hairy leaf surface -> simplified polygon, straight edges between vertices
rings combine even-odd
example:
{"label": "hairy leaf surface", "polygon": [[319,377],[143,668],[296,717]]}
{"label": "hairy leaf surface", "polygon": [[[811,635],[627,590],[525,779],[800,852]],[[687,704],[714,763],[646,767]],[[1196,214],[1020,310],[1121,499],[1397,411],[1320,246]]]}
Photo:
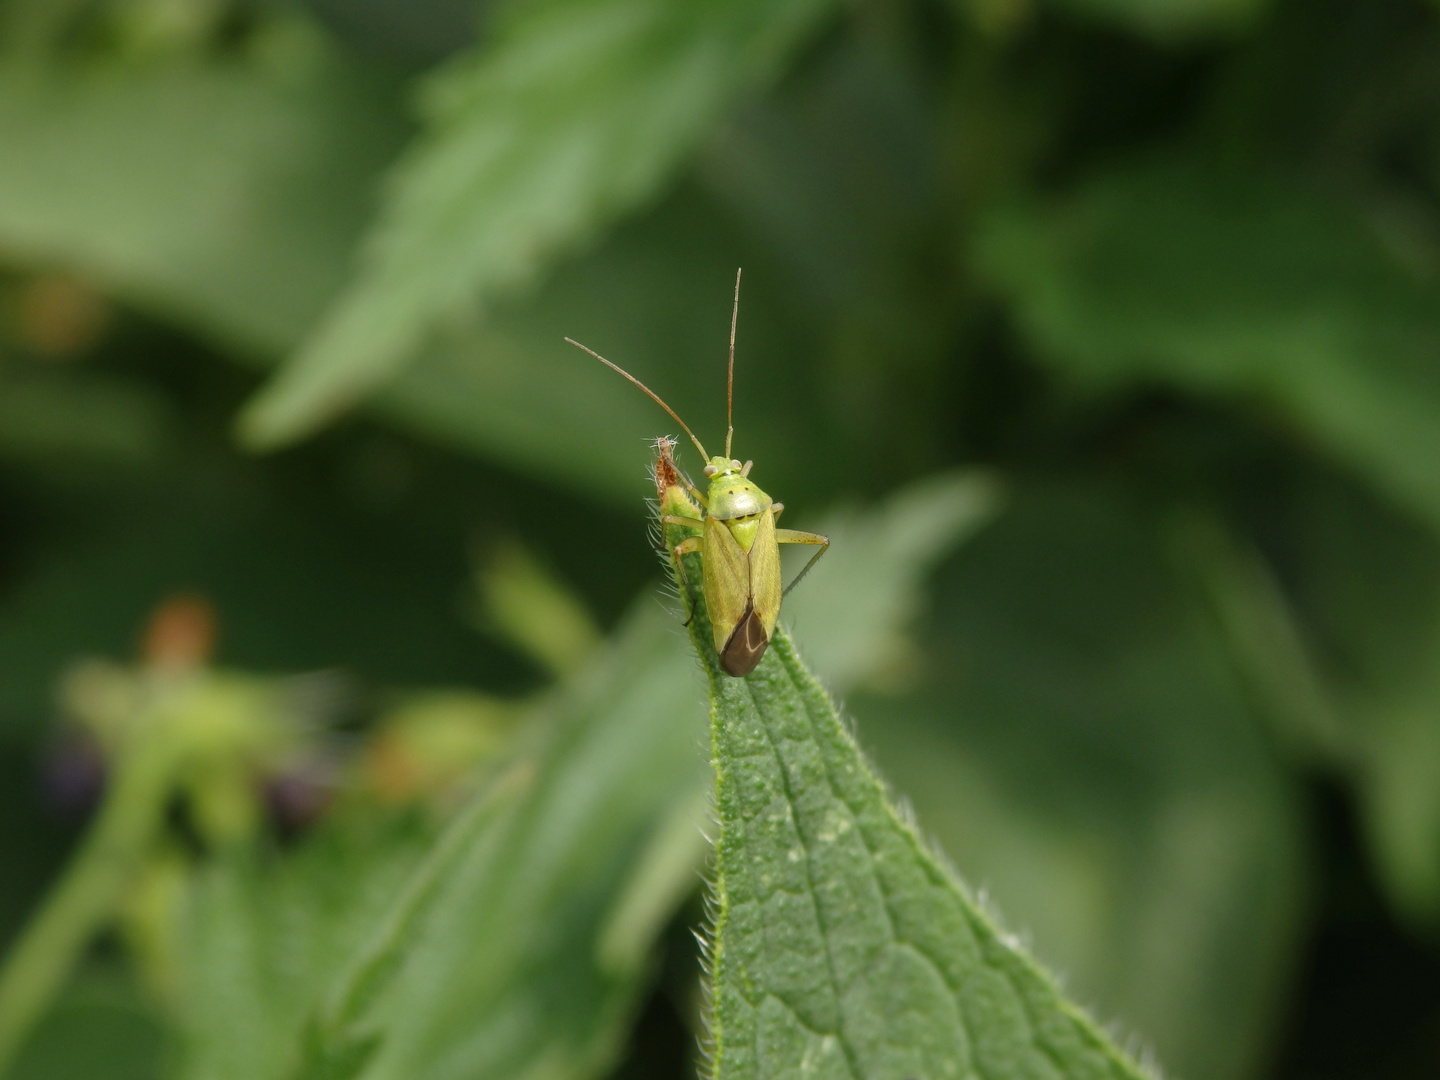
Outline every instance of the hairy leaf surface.
{"label": "hairy leaf surface", "polygon": [[827,698],[781,631],[757,671],[743,681],[712,673],[713,748],[717,766],[718,864],[712,1025],[716,1076],[724,1080],[789,1076],[801,1071],[819,1077],[1138,1077],[1143,1075],[980,910],[893,807]]}
{"label": "hairy leaf surface", "polygon": [[781,627],[754,673],[740,680],[723,674],[714,653],[702,595],[690,594],[691,637],[709,676],[718,835],[710,1019],[714,1075],[722,1080],[804,1075],[858,1078],[979,1076],[1138,1077],[1145,1075],[1057,990],[1049,977],[994,925],[896,810],[814,676],[807,671]]}

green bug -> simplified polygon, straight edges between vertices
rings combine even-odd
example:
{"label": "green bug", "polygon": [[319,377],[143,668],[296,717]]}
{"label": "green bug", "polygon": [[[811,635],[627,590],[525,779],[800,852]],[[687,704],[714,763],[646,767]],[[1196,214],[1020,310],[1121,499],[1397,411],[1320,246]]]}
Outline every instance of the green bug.
{"label": "green bug", "polygon": [[[777,620],[782,598],[795,586],[828,548],[829,539],[821,534],[776,527],[783,508],[748,478],[754,462],[732,460],[734,352],[740,279],[737,273],[730,341],[727,387],[727,433],[724,456],[711,457],[685,422],[660,397],[632,375],[580,343],[566,339],[639,387],[679,424],[707,462],[703,473],[709,480],[707,496],[676,470],[685,487],[705,511],[702,524],[692,517],[662,513],[661,524],[703,529],[700,536],[691,535],[670,549],[684,581],[683,555],[698,551],[702,554],[702,589],[721,668],[730,676],[743,677],[754,669],[766,651]],[[779,549],[780,544],[818,545],[819,549],[788,588],[782,588]]]}

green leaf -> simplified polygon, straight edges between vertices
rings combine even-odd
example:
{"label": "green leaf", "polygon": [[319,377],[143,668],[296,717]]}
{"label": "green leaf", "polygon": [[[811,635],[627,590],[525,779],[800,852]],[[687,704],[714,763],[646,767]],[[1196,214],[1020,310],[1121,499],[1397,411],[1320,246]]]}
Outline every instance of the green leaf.
{"label": "green leaf", "polygon": [[[722,440],[725,353],[736,264],[740,258],[723,207],[688,185],[651,212],[622,224],[598,250],[560,266],[542,289],[523,303],[502,305],[478,325],[445,330],[422,358],[375,398],[375,409],[403,424],[531,474],[552,477],[590,500],[605,498],[634,509],[650,488],[641,468],[643,445],[670,421],[635,388],[562,340],[569,335],[630,369],[660,393],[707,440]],[[800,360],[808,314],[793,292],[792,279],[758,264],[750,260],[741,307],[736,379],[737,444],[791,491],[797,479],[834,478],[834,455],[828,451],[820,402],[808,392],[807,372]]]}
{"label": "green leaf", "polygon": [[891,675],[903,675],[914,646],[904,634],[920,607],[919,585],[936,560],[991,519],[999,501],[998,484],[990,477],[968,471],[942,473],[911,484],[895,493],[877,507],[863,512],[851,507],[826,516],[823,531],[833,541],[824,558],[808,574],[802,586],[785,599],[784,618],[804,648],[810,663],[831,685],[848,689]]}
{"label": "green leaf", "polygon": [[375,934],[432,838],[418,822],[351,822],[308,839],[300,849],[268,864],[253,856],[237,856],[205,873],[192,896],[184,954],[186,973],[179,993],[180,1075],[228,1080],[288,1076],[297,1064],[299,1040],[314,999],[330,985],[336,971]]}
{"label": "green leaf", "polygon": [[1186,163],[1164,162],[1129,167],[1093,180],[1056,206],[1016,208],[993,216],[979,238],[975,254],[978,266],[1010,302],[1021,328],[1039,355],[1062,371],[1103,390],[1166,382],[1196,393],[1237,400],[1293,429],[1440,528],[1440,417],[1440,290],[1395,256],[1357,213],[1322,199],[1293,182],[1221,175]]}
{"label": "green leaf", "polygon": [[610,221],[654,195],[742,93],[771,81],[831,4],[826,0],[743,1],[681,6],[661,0],[533,0],[514,6],[483,47],[453,62],[426,87],[427,133],[397,169],[362,272],[305,344],[242,415],[241,432],[252,445],[271,446],[302,436],[388,379],[423,347],[442,320],[533,280],[558,254],[575,249]]}
{"label": "green leaf", "polygon": [[375,175],[399,148],[405,133],[390,83],[337,52],[309,23],[291,16],[265,18],[240,50],[171,54],[144,60],[108,56],[0,65],[0,248],[7,260],[72,269],[144,308],[195,328],[213,340],[260,357],[292,349],[343,281],[357,236],[368,216]]}
{"label": "green leaf", "polygon": [[1433,936],[1440,930],[1440,811],[1440,693],[1440,642],[1431,642],[1432,654],[1420,683],[1359,706],[1356,710],[1364,732],[1356,775],[1368,837],[1382,880],[1397,911],[1415,926]]}
{"label": "green leaf", "polygon": [[[587,1077],[614,1061],[639,989],[645,978],[656,919],[640,920],[623,900],[632,872],[687,887],[704,851],[697,829],[688,847],[655,840],[673,836],[672,816],[691,805],[704,773],[696,747],[698,712],[692,673],[665,614],[646,602],[619,635],[553,705],[550,714],[532,734],[539,740],[510,772],[527,779],[518,794],[463,837],[424,897],[423,911],[404,918],[413,929],[384,939],[330,997],[341,1004],[323,1014],[302,1076],[352,1075],[357,1062],[368,1079],[461,1074],[475,1078],[525,1075],[542,1066],[553,1077]],[[660,862],[678,862],[681,873],[656,871],[656,843],[668,848]],[[673,895],[658,912],[661,924],[679,898]],[[630,924],[620,931],[606,931],[617,916]]]}
{"label": "green leaf", "polygon": [[[893,806],[819,684],[800,661],[786,632],[779,626],[757,670],[740,680],[720,671],[702,594],[686,590],[694,572],[675,576],[688,601],[691,638],[709,678],[719,837],[717,845],[716,922],[711,944],[713,1073],[720,1080],[791,1075],[874,1077],[997,1075],[1139,1077],[1143,1075],[982,912]],[[671,541],[683,531],[670,524]]]}
{"label": "green leaf", "polygon": [[1124,1031],[1137,1033],[1175,1075],[1220,1080],[1250,1078],[1267,1056],[1305,928],[1306,844],[1301,802],[1275,752],[1262,711],[1237,675],[1199,582],[1196,514],[1175,514],[1117,486],[1072,474],[1063,484],[1014,483],[998,518],[940,569],[928,590],[932,609],[916,632],[915,683],[900,693],[847,695],[863,743],[966,879],[977,882],[1046,966],[1064,973],[1066,992]]}
{"label": "green leaf", "polygon": [[736,378],[736,444],[786,496],[884,489],[899,475],[919,475],[945,456],[929,423],[948,431],[952,403],[932,394],[919,403],[913,389],[949,369],[956,312],[950,273],[914,253],[944,246],[933,225],[943,199],[924,86],[913,57],[882,24],[850,20],[762,101],[740,108],[696,157],[671,196],[618,224],[597,250],[564,262],[523,302],[498,304],[479,325],[448,331],[374,401],[378,412],[526,471],[560,479],[580,493],[633,500],[643,483],[633,465],[638,440],[655,434],[662,414],[635,389],[559,340],[574,337],[637,374],[666,398],[706,441],[723,437],[723,365],[735,268],[744,263]]}
{"label": "green leaf", "polygon": [[[849,225],[864,203],[835,193],[871,190],[867,163],[888,152],[892,133],[913,127],[907,111],[916,95],[897,58],[882,53],[889,107],[876,118],[868,104],[874,48],[829,58],[822,74],[804,73],[797,117],[777,129],[767,109],[742,111],[735,132],[696,162],[706,186],[688,180],[652,210],[626,219],[590,254],[563,262],[540,290],[520,303],[501,303],[479,324],[445,325],[419,360],[374,400],[377,413],[403,427],[534,476],[557,479],[593,498],[633,500],[645,487],[633,463],[639,438],[655,434],[657,411],[641,394],[561,342],[575,336],[636,371],[703,430],[715,431],[735,265],[747,265],[737,372],[737,439],[793,492],[802,486],[835,491],[837,442],[877,487],[890,416],[903,416],[914,468],[935,460],[936,451],[902,392],[884,388],[881,408],[867,356],[929,370],[940,363],[935,326],[951,324],[951,304],[933,275],[911,272],[879,298],[876,284],[903,267],[917,235],[933,238],[934,184],[912,193],[908,179],[932,172],[918,131],[886,191],[884,222],[854,237]],[[0,104],[8,153],[0,162],[0,240],[24,260],[69,267],[126,300],[263,362],[294,349],[344,281],[352,248],[370,208],[377,173],[406,132],[394,113],[393,86],[288,16],[247,48],[146,60],[55,61]],[[838,419],[831,398],[810,393],[811,365],[837,369],[826,382],[845,403]],[[814,147],[804,136],[822,117],[839,118],[835,136]],[[767,179],[775,168],[796,179],[778,202]],[[836,423],[865,425],[866,440],[840,440]],[[844,287],[817,296],[813,285],[838,275]],[[908,306],[898,315],[888,305],[898,295]],[[737,234],[735,214],[752,223]],[[144,152],[120,154],[128,140]]]}
{"label": "green leaf", "polygon": [[34,1030],[23,1050],[5,1074],[7,1080],[81,1080],[101,1076],[114,1080],[154,1080],[164,1074],[165,1034],[161,1019],[134,983],[118,970],[96,963],[78,972],[46,1018]]}
{"label": "green leaf", "polygon": [[820,686],[803,666],[784,632],[779,630],[759,668],[745,679],[731,679],[710,664],[719,822],[713,978],[714,1075],[721,1080],[806,1075],[863,1078],[1028,1075],[1066,1077],[1139,1077],[1143,1075],[1078,1009],[1063,999],[1050,979],[990,921],[895,810]]}
{"label": "green leaf", "polygon": [[1322,674],[1340,730],[1324,744],[1328,764],[1349,778],[1355,789],[1371,854],[1393,908],[1414,927],[1430,936],[1440,931],[1440,543],[1434,533],[1352,486],[1328,478],[1309,485],[1298,502],[1291,584],[1296,593],[1295,606],[1306,619],[1311,656]]}

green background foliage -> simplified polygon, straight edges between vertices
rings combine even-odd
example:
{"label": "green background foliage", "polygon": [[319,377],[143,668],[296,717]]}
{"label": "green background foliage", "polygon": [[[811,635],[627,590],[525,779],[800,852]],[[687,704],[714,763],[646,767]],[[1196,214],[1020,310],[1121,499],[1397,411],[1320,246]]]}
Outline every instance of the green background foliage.
{"label": "green background foliage", "polygon": [[[15,1049],[9,1077],[676,1077],[693,1073],[705,1037],[697,944],[711,820],[702,677],[647,541],[645,442],[673,425],[634,389],[561,341],[581,339],[657,388],[708,443],[719,437],[730,288],[742,264],[735,446],[794,527],[830,530],[836,544],[783,611],[799,652],[854,719],[855,738],[936,851],[1118,1042],[1186,1080],[1433,1077],[1440,1065],[1440,7],[1421,0],[784,0],[0,0],[0,949],[12,950],[79,846],[106,782],[163,760],[166,784],[102,890],[81,898],[78,944],[43,938],[61,986]],[[154,628],[157,608],[192,639],[196,656],[175,661]]]}

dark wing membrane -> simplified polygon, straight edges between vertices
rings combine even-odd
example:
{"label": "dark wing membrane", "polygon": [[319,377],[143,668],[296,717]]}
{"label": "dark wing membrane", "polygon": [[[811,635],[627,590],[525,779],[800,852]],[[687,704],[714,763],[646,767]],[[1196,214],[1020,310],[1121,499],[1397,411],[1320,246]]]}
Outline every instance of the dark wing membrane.
{"label": "dark wing membrane", "polygon": [[742,677],[754,670],[768,647],[769,636],[760,615],[751,607],[747,607],[746,611],[722,649],[718,650],[721,667],[731,676]]}

